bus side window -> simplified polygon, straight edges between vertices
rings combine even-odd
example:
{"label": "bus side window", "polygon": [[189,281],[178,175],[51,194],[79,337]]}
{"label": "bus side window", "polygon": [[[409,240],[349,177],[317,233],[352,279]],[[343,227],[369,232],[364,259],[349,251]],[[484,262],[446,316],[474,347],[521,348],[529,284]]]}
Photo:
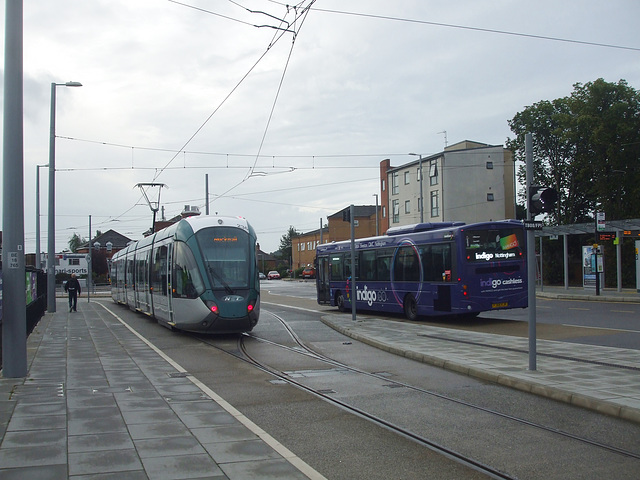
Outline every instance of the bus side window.
{"label": "bus side window", "polygon": [[385,249],[381,249],[377,251],[377,277],[378,281],[390,281],[391,277],[390,273],[393,250],[387,248]]}
{"label": "bus side window", "polygon": [[343,255],[334,255],[330,257],[331,266],[330,264],[331,270],[331,280],[337,281],[344,280],[343,267]]}
{"label": "bus side window", "polygon": [[424,280],[434,282],[451,281],[452,262],[451,253],[451,244],[437,244],[424,246],[422,253],[422,260],[424,272]]}
{"label": "bus side window", "polygon": [[376,280],[376,252],[373,250],[369,250],[360,252],[360,259],[359,266],[360,266],[358,279],[364,281],[372,281]]}

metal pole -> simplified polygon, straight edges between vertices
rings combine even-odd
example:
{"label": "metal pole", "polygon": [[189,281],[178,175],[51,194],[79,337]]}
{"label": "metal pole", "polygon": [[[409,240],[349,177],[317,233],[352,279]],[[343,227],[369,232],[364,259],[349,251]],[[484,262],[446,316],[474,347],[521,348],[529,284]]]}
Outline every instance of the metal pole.
{"label": "metal pole", "polygon": [[3,268],[3,303],[2,348],[3,374],[4,378],[18,378],[27,376],[26,319],[25,265],[24,254],[24,196],[23,96],[23,0],[5,1],[5,43],[3,137],[3,246],[2,250]]}
{"label": "metal pole", "polygon": [[351,300],[352,320],[355,321],[356,319],[356,280],[355,247],[355,228],[354,224],[355,220],[355,208],[352,203],[350,206],[350,226],[351,248],[351,282],[352,286],[351,291]]}
{"label": "metal pole", "polygon": [[376,236],[379,236],[379,228],[378,209],[378,194],[373,194],[376,200],[375,206],[375,210],[376,228]]}
{"label": "metal pole", "polygon": [[208,217],[209,213],[209,185],[208,174],[205,174],[205,213]]}
{"label": "metal pole", "polygon": [[540,283],[541,291],[544,291],[544,286],[543,265],[543,244],[542,240],[543,238],[541,235],[539,238],[540,244],[539,248],[540,268]]}
{"label": "metal pole", "polygon": [[88,246],[89,244],[88,263],[87,289],[87,296],[88,304],[90,301],[90,296],[92,280],[92,230],[91,215],[89,215],[89,239]]}
{"label": "metal pole", "polygon": [[622,231],[618,229],[616,232],[617,239],[616,250],[616,258],[617,280],[617,292],[622,292],[622,242],[623,240]]}
{"label": "metal pole", "polygon": [[49,151],[49,185],[48,196],[49,200],[48,209],[48,246],[47,269],[47,309],[49,313],[56,313],[56,307],[55,254],[55,119],[56,97],[56,84],[51,82],[50,132]]}
{"label": "metal pole", "polygon": [[35,265],[36,269],[41,269],[40,240],[40,182],[39,169],[42,165],[37,165],[36,172],[36,250]]}
{"label": "metal pole", "polygon": [[[535,371],[537,369],[536,362],[536,266],[535,243],[535,234],[534,230],[527,230],[527,257],[528,279],[528,325],[529,347],[529,370]],[[528,133],[525,136],[526,183],[527,193],[527,216],[529,221],[535,220],[530,210],[532,206],[529,197],[528,190],[533,181],[533,161],[532,134]]]}
{"label": "metal pole", "polygon": [[424,224],[424,214],[423,191],[423,181],[422,160],[422,156],[420,153],[419,160],[419,175],[420,177],[419,182],[420,192],[419,190],[420,200],[420,222]]}
{"label": "metal pole", "polygon": [[567,291],[569,287],[569,267],[568,244],[568,235],[564,233],[563,237],[564,243],[563,247],[564,253],[563,251],[564,259],[564,287]]}

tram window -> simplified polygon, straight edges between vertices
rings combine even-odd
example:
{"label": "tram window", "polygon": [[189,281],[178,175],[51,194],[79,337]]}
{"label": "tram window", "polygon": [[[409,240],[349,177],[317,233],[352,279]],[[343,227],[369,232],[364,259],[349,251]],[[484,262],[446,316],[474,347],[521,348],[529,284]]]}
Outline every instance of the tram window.
{"label": "tram window", "polygon": [[362,251],[360,254],[360,264],[359,275],[358,279],[364,281],[372,281],[376,280],[376,253],[373,249],[368,251]]}
{"label": "tram window", "polygon": [[157,294],[167,295],[167,255],[168,247],[165,245],[155,248],[153,257],[152,276],[151,281],[154,293]]}
{"label": "tram window", "polygon": [[248,287],[250,274],[249,261],[250,257],[249,236],[246,232],[234,228],[222,227],[201,230],[196,235],[213,289],[223,289],[227,290]]}
{"label": "tram window", "polygon": [[396,281],[415,282],[420,280],[419,263],[417,254],[413,247],[409,246],[404,246],[399,248],[395,256],[394,269],[394,280]]}
{"label": "tram window", "polygon": [[175,297],[198,298],[205,290],[203,281],[197,266],[195,259],[191,250],[183,242],[176,242],[174,253],[173,295]]}
{"label": "tram window", "polygon": [[377,251],[377,277],[378,281],[390,281],[391,277],[390,273],[393,253],[393,249],[385,248]]}

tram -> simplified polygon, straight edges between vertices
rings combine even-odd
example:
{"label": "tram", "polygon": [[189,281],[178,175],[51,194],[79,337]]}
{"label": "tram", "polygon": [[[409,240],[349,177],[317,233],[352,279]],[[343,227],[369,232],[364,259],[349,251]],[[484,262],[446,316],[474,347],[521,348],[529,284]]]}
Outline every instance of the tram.
{"label": "tram", "polygon": [[260,286],[258,276],[256,248],[256,233],[247,220],[241,217],[209,216],[199,216],[186,218],[137,242],[133,242],[113,256],[111,265],[112,297],[115,302],[152,317],[166,327],[185,331],[222,334],[247,332],[252,330],[258,322],[260,310]]}

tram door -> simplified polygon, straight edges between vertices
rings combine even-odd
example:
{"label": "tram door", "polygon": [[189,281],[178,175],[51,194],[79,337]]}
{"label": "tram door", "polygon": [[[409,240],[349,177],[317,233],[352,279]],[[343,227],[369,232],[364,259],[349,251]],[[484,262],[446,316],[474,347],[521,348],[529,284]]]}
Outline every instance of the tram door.
{"label": "tram door", "polygon": [[330,296],[329,260],[328,255],[324,257],[318,257],[316,260],[316,274],[317,296],[317,300],[319,304],[330,304],[331,299]]}

